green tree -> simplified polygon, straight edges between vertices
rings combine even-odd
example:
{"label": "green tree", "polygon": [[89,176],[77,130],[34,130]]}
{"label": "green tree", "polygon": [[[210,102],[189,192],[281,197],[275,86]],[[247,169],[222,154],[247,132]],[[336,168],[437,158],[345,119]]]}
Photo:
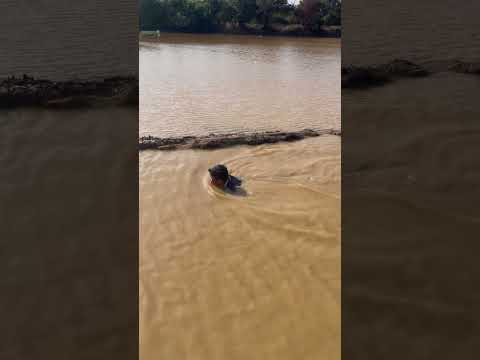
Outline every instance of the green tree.
{"label": "green tree", "polygon": [[341,4],[340,0],[302,0],[297,7],[297,11],[298,17],[305,29],[314,32],[320,31],[322,25],[341,25]]}
{"label": "green tree", "polygon": [[208,0],[209,14],[212,19],[212,23],[218,24],[220,19],[220,14],[222,10],[222,1],[220,0]]}
{"label": "green tree", "polygon": [[145,30],[154,30],[159,29],[164,30],[198,32],[211,32],[220,30],[227,24],[242,27],[249,22],[255,19],[265,30],[271,29],[272,22],[279,23],[283,25],[296,24],[302,24],[304,28],[312,32],[320,31],[322,25],[341,25],[341,0],[301,0],[298,5],[288,4],[287,0],[140,0],[140,29]]}
{"label": "green tree", "polygon": [[329,0],[324,3],[324,11],[323,22],[327,25],[341,25],[341,1],[339,0]]}
{"label": "green tree", "polygon": [[249,22],[250,21],[255,18],[257,5],[256,4],[256,0],[236,0],[238,11],[238,21],[240,25],[242,25]]}
{"label": "green tree", "polygon": [[270,29],[271,25],[271,19],[274,12],[281,10],[286,6],[288,6],[287,0],[256,0],[257,10],[257,18],[262,25],[264,29]]}

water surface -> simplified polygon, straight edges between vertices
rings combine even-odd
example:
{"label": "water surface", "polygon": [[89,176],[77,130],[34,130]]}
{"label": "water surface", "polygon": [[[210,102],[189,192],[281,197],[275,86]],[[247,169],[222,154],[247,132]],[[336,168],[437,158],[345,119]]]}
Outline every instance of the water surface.
{"label": "water surface", "polygon": [[[340,142],[337,136],[327,136],[296,143],[225,149],[211,152],[190,150],[171,152],[143,151],[140,158],[140,352],[142,359],[239,359],[339,359],[340,353]],[[206,168],[218,162],[224,163],[236,174],[243,178],[246,196],[226,195],[209,187]]]}
{"label": "water surface", "polygon": [[401,58],[420,63],[428,63],[432,61],[464,60],[471,61],[480,59],[480,32],[478,26],[478,14],[480,10],[480,4],[475,1],[467,1],[445,0],[440,2],[436,1],[427,1],[409,0],[393,2],[386,2],[382,0],[360,0],[343,3],[342,32],[343,40],[346,45],[342,49],[342,60],[343,64],[367,65],[388,62],[396,58]]}
{"label": "water surface", "polygon": [[[476,209],[480,196],[478,184],[480,177],[478,93],[480,89],[479,76],[440,72],[425,78],[399,80],[385,86],[364,91],[342,91],[342,141],[342,243],[343,283],[342,292],[343,314],[348,332],[344,337],[342,353],[348,357],[405,358],[468,358],[476,347],[475,334],[477,293],[467,290],[479,278],[476,269],[480,217]],[[478,21],[479,3],[448,0],[440,2],[410,0],[392,3],[379,0],[362,0],[344,3],[342,63],[364,65],[383,63],[398,58],[407,59],[426,66],[455,60],[474,61],[480,59]]]}
{"label": "water surface", "polygon": [[[340,359],[340,137],[323,136],[298,142],[207,151],[188,150],[167,152],[145,151],[140,152],[140,355],[143,360],[154,359],[245,360]],[[338,40],[214,35],[161,35],[159,40],[142,43],[140,50],[140,133],[161,136],[201,135],[210,133],[251,132],[266,130],[284,130],[340,128],[340,45]],[[209,187],[207,169],[217,163],[226,164],[232,173],[244,179],[244,196],[227,195]]]}
{"label": "water surface", "polygon": [[192,135],[227,132],[246,132],[266,130],[278,130],[339,128],[340,118],[340,41],[336,39],[209,35],[162,34],[159,40],[140,43],[140,135],[148,134],[157,136]]}
{"label": "water surface", "polygon": [[[110,353],[113,358],[138,354],[137,344],[129,342],[138,334],[136,305],[137,293],[138,246],[136,240],[138,232],[136,171],[138,160],[134,134],[137,130],[137,109],[114,107],[58,111],[35,109],[0,110],[0,166],[1,170],[0,215],[1,219],[0,236],[3,240],[0,261],[4,275],[0,280],[1,287],[12,296],[1,296],[0,307],[5,310],[0,359],[52,358],[79,358],[99,359]],[[26,290],[39,296],[26,295]]]}
{"label": "water surface", "polygon": [[137,41],[136,3],[127,0],[108,0],[100,2],[93,0],[69,3],[62,1],[26,1],[4,0],[0,2],[0,13],[4,14],[0,27],[0,41],[5,49],[0,56],[0,78],[13,75],[20,76],[25,73],[31,76],[52,80],[67,80],[76,79],[89,80],[115,76],[138,75]]}

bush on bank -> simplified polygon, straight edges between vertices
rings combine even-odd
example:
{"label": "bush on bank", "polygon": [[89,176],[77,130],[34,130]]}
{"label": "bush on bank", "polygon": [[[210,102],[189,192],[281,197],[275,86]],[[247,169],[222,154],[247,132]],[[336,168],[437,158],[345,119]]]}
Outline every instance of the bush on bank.
{"label": "bush on bank", "polygon": [[330,27],[341,28],[341,0],[301,0],[295,4],[290,3],[286,0],[140,0],[140,29],[146,31],[156,30],[190,32],[227,32],[231,31],[246,32],[250,31],[263,32],[288,32],[292,29],[297,33],[302,33],[320,34],[325,32],[325,28]]}

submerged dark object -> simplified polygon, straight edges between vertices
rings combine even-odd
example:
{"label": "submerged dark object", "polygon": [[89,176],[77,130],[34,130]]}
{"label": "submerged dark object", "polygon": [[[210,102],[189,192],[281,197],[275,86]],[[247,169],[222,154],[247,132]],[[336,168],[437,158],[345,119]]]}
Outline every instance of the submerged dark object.
{"label": "submerged dark object", "polygon": [[208,169],[209,172],[212,179],[220,182],[224,184],[224,188],[230,190],[235,191],[236,187],[241,186],[242,180],[232,175],[230,175],[226,166],[222,164],[218,164]]}

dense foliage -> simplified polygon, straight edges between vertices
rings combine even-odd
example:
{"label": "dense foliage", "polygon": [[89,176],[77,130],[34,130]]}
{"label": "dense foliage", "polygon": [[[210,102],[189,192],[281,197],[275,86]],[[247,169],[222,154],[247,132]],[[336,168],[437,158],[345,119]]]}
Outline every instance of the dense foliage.
{"label": "dense foliage", "polygon": [[295,29],[312,33],[319,32],[323,26],[339,26],[341,22],[341,0],[300,0],[298,4],[294,5],[285,0],[140,0],[140,26],[142,30],[167,30],[191,32],[213,32],[229,30],[249,30],[269,31]]}

